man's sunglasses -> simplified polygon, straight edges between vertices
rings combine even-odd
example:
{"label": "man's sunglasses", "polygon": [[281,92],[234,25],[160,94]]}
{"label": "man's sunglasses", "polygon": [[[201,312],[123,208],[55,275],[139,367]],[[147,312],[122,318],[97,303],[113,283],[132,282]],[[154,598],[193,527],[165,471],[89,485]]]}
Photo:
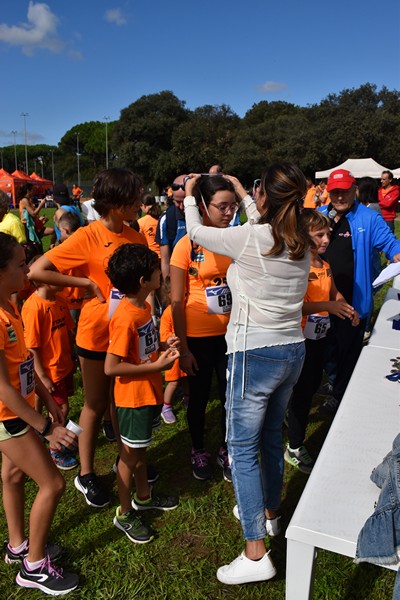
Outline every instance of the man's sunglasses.
{"label": "man's sunglasses", "polygon": [[173,191],[177,191],[181,189],[184,191],[185,191],[185,188],[184,184],[171,183],[171,188]]}

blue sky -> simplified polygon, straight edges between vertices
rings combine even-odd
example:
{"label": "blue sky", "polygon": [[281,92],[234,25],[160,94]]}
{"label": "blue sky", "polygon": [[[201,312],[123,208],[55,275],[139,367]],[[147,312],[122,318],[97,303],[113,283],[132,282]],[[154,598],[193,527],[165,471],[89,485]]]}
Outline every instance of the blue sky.
{"label": "blue sky", "polygon": [[171,89],[191,109],[206,104],[228,104],[240,116],[261,100],[280,100],[302,105],[317,103],[327,95],[368,82],[400,90],[400,3],[396,0],[354,2],[342,0],[326,3],[315,0],[282,0],[275,2],[264,0],[171,0],[79,0],[50,0],[43,2],[20,0],[3,0],[0,13],[0,57],[3,73],[0,100],[0,147],[14,143],[11,131],[17,130],[17,143],[24,143],[22,111],[30,114],[26,119],[28,144],[38,143],[57,144],[66,131],[75,125],[86,121],[118,118],[121,110],[143,95]]}

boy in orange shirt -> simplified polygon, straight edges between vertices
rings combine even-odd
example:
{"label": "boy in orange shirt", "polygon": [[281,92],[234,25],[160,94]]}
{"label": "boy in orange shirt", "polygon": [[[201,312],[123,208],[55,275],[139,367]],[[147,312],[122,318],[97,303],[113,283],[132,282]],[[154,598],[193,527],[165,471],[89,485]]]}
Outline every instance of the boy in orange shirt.
{"label": "boy in orange shirt", "polygon": [[330,226],[329,219],[320,212],[306,208],[303,212],[303,221],[311,240],[311,260],[307,291],[305,295],[302,312],[303,316],[302,324],[306,351],[304,364],[299,378],[293,390],[293,394],[288,406],[288,433],[289,441],[284,455],[285,461],[294,466],[304,473],[309,474],[314,466],[314,462],[304,445],[305,435],[312,398],[318,389],[321,382],[325,357],[326,336],[330,327],[329,314],[334,314],[342,319],[349,318],[353,326],[357,326],[359,322],[359,315],[346,301],[343,296],[336,288],[328,263],[319,256],[325,252],[330,240]]}
{"label": "boy in orange shirt", "polygon": [[[27,299],[22,308],[22,316],[24,324],[24,333],[26,346],[33,353],[35,369],[46,388],[60,408],[65,420],[69,410],[68,397],[74,394],[73,374],[75,365],[72,358],[73,352],[73,338],[71,332],[75,328],[75,324],[70,314],[67,303],[56,294],[63,288],[57,286],[33,282],[37,290]],[[66,449],[60,450],[49,448],[52,458],[57,467],[62,470],[69,470],[78,466],[78,461],[71,451]]]}
{"label": "boy in orange shirt", "polygon": [[[138,511],[152,509],[171,510],[177,507],[179,502],[176,497],[155,495],[148,483],[146,455],[146,449],[152,442],[152,429],[159,424],[163,399],[161,371],[169,368],[179,356],[177,349],[180,340],[175,336],[170,336],[163,346],[164,354],[159,355],[158,334],[153,322],[149,304],[145,301],[149,294],[160,286],[160,272],[158,256],[146,247],[138,244],[124,244],[118,248],[110,258],[107,273],[112,284],[124,295],[110,321],[110,340],[105,363],[105,373],[115,378],[114,394],[117,416],[122,444],[117,471],[117,479],[120,504],[116,511],[114,525],[126,534],[130,541],[137,543],[146,543],[154,539],[151,531],[141,520]],[[132,501],[132,474],[135,478],[136,490]]]}

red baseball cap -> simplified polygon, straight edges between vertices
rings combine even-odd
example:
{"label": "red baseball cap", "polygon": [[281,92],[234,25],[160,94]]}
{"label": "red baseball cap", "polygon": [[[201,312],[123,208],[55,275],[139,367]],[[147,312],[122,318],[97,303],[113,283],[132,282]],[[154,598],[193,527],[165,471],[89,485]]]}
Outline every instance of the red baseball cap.
{"label": "red baseball cap", "polygon": [[334,189],[341,189],[346,190],[350,189],[353,184],[357,184],[355,179],[348,170],[342,169],[337,169],[332,172],[329,176],[327,184],[327,188],[328,192]]}

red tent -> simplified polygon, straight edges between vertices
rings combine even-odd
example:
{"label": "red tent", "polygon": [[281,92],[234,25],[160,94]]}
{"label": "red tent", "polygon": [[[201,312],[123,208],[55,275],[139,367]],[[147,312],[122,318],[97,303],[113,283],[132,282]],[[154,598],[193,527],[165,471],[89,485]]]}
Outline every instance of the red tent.
{"label": "red tent", "polygon": [[53,181],[40,177],[37,173],[33,172],[30,177],[31,181],[33,181],[35,186],[35,190],[37,190],[42,194],[48,190],[48,189],[53,187]]}

